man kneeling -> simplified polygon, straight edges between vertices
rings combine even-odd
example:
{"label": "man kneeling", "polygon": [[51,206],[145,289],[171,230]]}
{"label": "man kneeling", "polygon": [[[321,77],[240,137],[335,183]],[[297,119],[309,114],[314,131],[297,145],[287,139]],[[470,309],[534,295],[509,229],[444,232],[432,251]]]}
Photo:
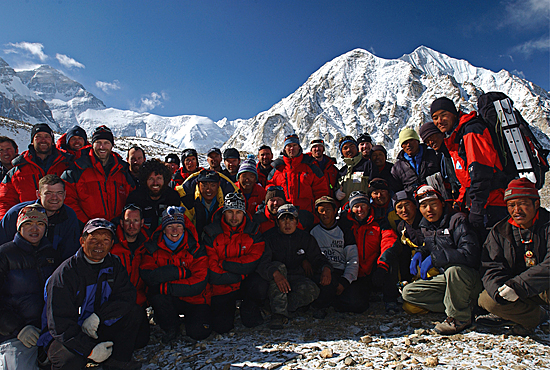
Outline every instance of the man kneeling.
{"label": "man kneeling", "polygon": [[138,369],[142,365],[132,359],[136,336],[142,320],[141,308],[136,304],[136,291],[119,259],[109,253],[114,243],[115,226],[105,219],[97,218],[86,222],[80,241],[81,247],[75,255],[62,263],[51,276],[46,288],[47,292],[46,309],[49,333],[54,337],[48,349],[48,356],[52,364],[52,369],[82,369],[89,359],[102,364],[103,369]]}

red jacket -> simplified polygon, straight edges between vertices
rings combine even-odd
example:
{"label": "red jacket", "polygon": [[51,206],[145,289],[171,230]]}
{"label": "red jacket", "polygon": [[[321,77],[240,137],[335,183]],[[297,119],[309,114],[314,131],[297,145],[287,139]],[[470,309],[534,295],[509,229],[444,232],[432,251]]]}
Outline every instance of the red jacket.
{"label": "red jacket", "polygon": [[170,187],[175,188],[175,187],[183,184],[188,177],[194,173],[202,171],[205,168],[201,167],[198,167],[196,171],[192,172],[189,172],[182,166],[173,174],[172,179],[170,183]]}
{"label": "red jacket", "polygon": [[121,213],[129,194],[134,188],[134,183],[129,172],[127,163],[116,153],[112,153],[110,161],[112,167],[107,176],[101,163],[91,149],[83,151],[82,155],[61,177],[66,183],[66,189],[67,195],[65,203],[75,211],[80,221],[84,223],[91,219],[99,217],[111,220]]}
{"label": "red jacket", "polygon": [[141,263],[142,257],[145,251],[144,244],[149,238],[144,228],[141,229],[141,233],[138,236],[139,246],[133,253],[128,246],[128,241],[126,240],[121,226],[117,226],[116,241],[112,248],[110,253],[119,257],[122,264],[126,269],[130,278],[130,280],[137,290],[137,304],[142,306],[146,303],[145,288],[145,282],[140,278],[139,271],[139,267]]}
{"label": "red jacket", "polygon": [[314,201],[322,196],[330,194],[327,180],[318,166],[312,157],[308,155],[300,154],[299,156],[292,158],[284,156],[273,162],[273,167],[277,169],[271,173],[268,179],[268,184],[282,186],[285,194],[286,200],[301,209],[314,213]]}
{"label": "red jacket", "polygon": [[[140,267],[140,275],[146,283],[149,294],[152,286],[161,294],[170,295],[192,304],[210,304],[210,288],[208,284],[208,259],[205,248],[199,244],[196,230],[190,220],[185,215],[185,229],[183,238],[179,246],[173,252],[165,243],[161,226],[156,230],[149,241],[145,243],[145,248]],[[166,266],[175,266],[165,270]]]}
{"label": "red jacket", "polygon": [[349,210],[341,216],[339,224],[342,229],[351,228],[355,237],[358,250],[359,260],[359,268],[358,277],[362,277],[370,274],[375,265],[388,271],[389,267],[391,251],[391,247],[398,248],[393,244],[397,241],[397,236],[393,230],[388,226],[381,225],[373,219],[375,218],[371,209],[367,218],[360,223],[354,218],[353,213]]}
{"label": "red jacket", "polygon": [[[246,201],[246,211],[248,215],[252,218],[256,212],[258,206],[265,200],[266,191],[260,184],[256,183],[249,197],[244,194]],[[241,187],[239,182],[234,184],[240,189]]]}
{"label": "red jacket", "polygon": [[212,295],[216,296],[230,293],[239,289],[241,281],[249,274],[255,270],[263,253],[265,248],[265,244],[259,231],[259,226],[246,216],[241,224],[237,227],[233,228],[226,223],[222,213],[218,213],[218,218],[204,229],[203,239],[209,259],[209,280],[212,287]]}
{"label": "red jacket", "polygon": [[88,142],[86,142],[84,147],[83,147],[79,150],[76,151],[69,149],[66,139],[67,133],[65,133],[58,139],[56,143],[56,147],[59,151],[73,155],[75,160],[81,157],[83,151],[90,148],[91,144]]}
{"label": "red jacket", "polygon": [[[259,229],[262,234],[275,227],[277,227],[276,222],[276,215],[271,215],[266,205],[262,204],[258,209],[256,213],[252,217],[253,221],[259,225]],[[313,215],[306,211],[299,211],[299,221],[297,227],[302,230],[305,230],[303,223],[310,227],[313,225],[314,221]]]}
{"label": "red jacket", "polygon": [[[329,186],[330,194],[331,197],[334,197],[334,193],[336,189],[338,173],[338,169],[336,166],[336,160],[333,158],[323,154],[325,161],[323,168],[317,160],[315,160],[316,163],[322,171],[326,179]],[[311,155],[311,152],[308,152],[307,155]]]}
{"label": "red jacket", "polygon": [[61,152],[54,148],[52,150],[53,159],[47,173],[38,165],[36,161],[34,148],[31,147],[29,150],[25,151],[13,160],[14,167],[7,173],[0,185],[0,220],[8,210],[15,205],[23,202],[36,200],[39,180],[47,174],[55,174],[59,176],[66,170],[72,161],[73,156]]}
{"label": "red jacket", "polygon": [[258,180],[257,181],[261,186],[265,188],[267,184],[267,178],[272,169],[271,165],[269,168],[269,172],[266,171],[264,172],[260,162],[258,162],[256,166],[258,176]]}
{"label": "red jacket", "polygon": [[459,121],[457,126],[445,140],[445,144],[451,156],[457,178],[462,185],[457,202],[463,202],[470,211],[477,214],[484,214],[483,210],[487,205],[502,206],[506,205],[503,199],[507,181],[497,152],[490,133],[486,126],[477,116],[477,112],[473,111],[469,114],[459,113]]}

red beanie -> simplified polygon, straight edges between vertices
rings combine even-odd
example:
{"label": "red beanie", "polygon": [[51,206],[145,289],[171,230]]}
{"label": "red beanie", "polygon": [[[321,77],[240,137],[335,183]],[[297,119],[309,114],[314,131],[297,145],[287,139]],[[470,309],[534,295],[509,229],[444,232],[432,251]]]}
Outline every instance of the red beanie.
{"label": "red beanie", "polygon": [[505,192],[504,197],[504,201],[524,197],[536,199],[541,199],[534,183],[524,177],[519,179],[515,179],[510,182]]}

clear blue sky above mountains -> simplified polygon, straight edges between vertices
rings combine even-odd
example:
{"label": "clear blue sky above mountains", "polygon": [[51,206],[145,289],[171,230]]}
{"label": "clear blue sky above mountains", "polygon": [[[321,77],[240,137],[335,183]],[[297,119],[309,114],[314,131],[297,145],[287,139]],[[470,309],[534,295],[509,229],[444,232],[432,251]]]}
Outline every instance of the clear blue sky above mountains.
{"label": "clear blue sky above mountains", "polygon": [[192,114],[207,116],[215,120],[223,118],[249,118],[267,109],[297,89],[314,72],[326,62],[352,49],[363,48],[382,58],[393,59],[424,45],[455,58],[468,60],[472,65],[496,71],[506,69],[535,83],[548,91],[550,84],[550,0],[464,1],[349,1],[345,0],[261,1],[228,0],[174,1],[109,0],[79,1],[61,0],[57,1],[27,0],[2,2],[2,31],[0,35],[0,56],[17,69],[48,63],[82,84],[109,107],[146,111],[165,116]]}

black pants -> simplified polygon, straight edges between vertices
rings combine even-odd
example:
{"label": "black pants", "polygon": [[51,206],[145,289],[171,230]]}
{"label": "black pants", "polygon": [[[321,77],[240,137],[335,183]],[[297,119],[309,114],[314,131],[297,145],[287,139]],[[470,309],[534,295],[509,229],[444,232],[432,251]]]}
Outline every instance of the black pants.
{"label": "black pants", "polygon": [[210,307],[206,304],[192,304],[175,297],[168,295],[160,294],[148,297],[149,301],[154,309],[155,321],[164,331],[179,330],[180,323],[179,314],[184,314],[184,322],[186,330],[186,334],[193,339],[200,340],[207,338],[210,334],[212,330],[210,326]]}
{"label": "black pants", "polygon": [[[137,336],[143,321],[143,308],[135,304],[133,309],[113,324],[109,326],[100,323],[97,333],[98,339],[89,338],[96,344],[107,341],[111,341],[114,343],[111,358],[125,362],[132,360],[132,354],[135,348]],[[52,364],[52,369],[62,369],[73,370],[80,369],[85,366],[88,360],[87,357],[91,354],[86,354],[80,355],[67,349],[61,342],[53,340],[50,345],[48,351],[48,356]]]}
{"label": "black pants", "polygon": [[262,278],[258,273],[254,272],[248,276],[241,282],[240,291],[242,302],[240,308],[240,314],[243,325],[247,327],[254,327],[261,324],[263,320],[261,313],[261,308],[268,298],[269,282]]}
{"label": "black pants", "polygon": [[220,334],[229,332],[234,326],[234,320],[236,308],[236,302],[240,295],[240,291],[234,291],[228,294],[213,296],[211,299],[211,324],[212,330]]}
{"label": "black pants", "polygon": [[338,286],[340,283],[340,278],[344,271],[334,269],[331,274],[331,284],[324,286],[319,283],[320,279],[320,275],[316,275],[313,279],[317,284],[320,289],[320,292],[318,297],[312,304],[313,307],[318,308],[327,308],[331,306],[334,302],[334,301],[338,299],[338,295],[336,294]]}

